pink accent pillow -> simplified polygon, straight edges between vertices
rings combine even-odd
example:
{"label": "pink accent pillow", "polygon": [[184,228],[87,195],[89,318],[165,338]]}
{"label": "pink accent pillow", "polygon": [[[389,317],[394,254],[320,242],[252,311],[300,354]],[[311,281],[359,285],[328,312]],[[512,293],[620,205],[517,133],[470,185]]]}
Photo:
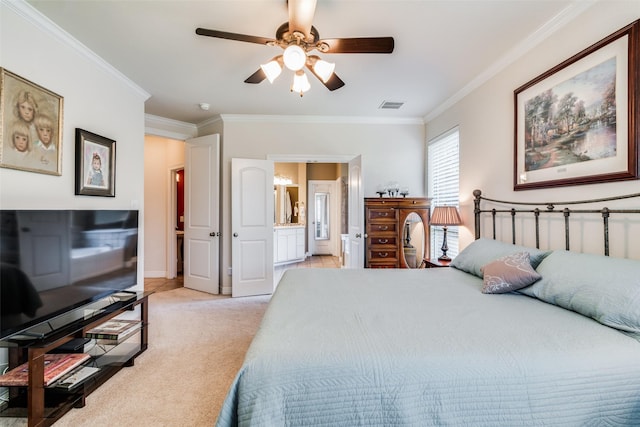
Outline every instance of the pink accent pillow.
{"label": "pink accent pillow", "polygon": [[492,294],[503,293],[514,291],[523,288],[532,284],[542,277],[532,268],[530,261],[530,254],[527,252],[518,252],[513,254],[505,256],[483,266],[481,270],[483,274],[483,282],[482,293]]}

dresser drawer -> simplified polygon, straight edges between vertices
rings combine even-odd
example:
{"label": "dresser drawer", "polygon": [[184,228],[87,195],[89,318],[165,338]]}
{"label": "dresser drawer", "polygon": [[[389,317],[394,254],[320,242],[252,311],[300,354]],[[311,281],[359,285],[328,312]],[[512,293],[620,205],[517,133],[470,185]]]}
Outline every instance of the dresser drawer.
{"label": "dresser drawer", "polygon": [[367,250],[368,252],[368,259],[373,262],[374,261],[383,261],[391,263],[395,263],[397,260],[397,249],[394,248],[390,249],[385,248],[383,249],[375,249],[371,248]]}
{"label": "dresser drawer", "polygon": [[398,267],[396,263],[391,263],[375,262],[371,262],[368,266],[368,268],[396,268]]}
{"label": "dresser drawer", "polygon": [[397,234],[397,223],[382,223],[376,222],[367,224],[367,233],[374,236],[378,233],[390,233]]}
{"label": "dresser drawer", "polygon": [[398,216],[398,209],[392,208],[384,207],[386,208],[371,208],[367,210],[367,216],[366,220],[369,222],[370,221],[378,222],[383,221],[397,222]]}
{"label": "dresser drawer", "polygon": [[397,244],[397,238],[396,236],[390,237],[386,236],[382,236],[378,234],[374,234],[376,235],[370,236],[369,235],[368,246],[381,245],[387,245],[392,246],[395,248]]}

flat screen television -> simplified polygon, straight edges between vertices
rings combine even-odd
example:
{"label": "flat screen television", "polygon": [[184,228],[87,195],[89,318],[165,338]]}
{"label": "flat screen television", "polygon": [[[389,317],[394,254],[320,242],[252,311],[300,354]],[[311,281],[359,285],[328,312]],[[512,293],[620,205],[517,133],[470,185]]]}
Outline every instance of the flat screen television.
{"label": "flat screen television", "polygon": [[65,314],[98,300],[137,285],[138,210],[0,210],[0,339],[28,331],[53,331],[57,319],[59,324]]}

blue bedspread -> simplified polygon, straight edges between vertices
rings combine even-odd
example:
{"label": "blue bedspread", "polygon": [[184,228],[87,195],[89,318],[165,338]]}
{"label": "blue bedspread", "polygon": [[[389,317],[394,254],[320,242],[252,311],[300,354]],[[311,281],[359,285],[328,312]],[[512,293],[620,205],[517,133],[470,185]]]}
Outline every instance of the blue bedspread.
{"label": "blue bedspread", "polygon": [[439,425],[462,426],[589,426],[640,425],[640,342],[578,314],[519,294],[488,295],[480,293],[481,279],[452,268],[420,270],[291,269],[286,272],[270,302],[267,312],[225,401],[216,425],[220,426],[420,426]]}

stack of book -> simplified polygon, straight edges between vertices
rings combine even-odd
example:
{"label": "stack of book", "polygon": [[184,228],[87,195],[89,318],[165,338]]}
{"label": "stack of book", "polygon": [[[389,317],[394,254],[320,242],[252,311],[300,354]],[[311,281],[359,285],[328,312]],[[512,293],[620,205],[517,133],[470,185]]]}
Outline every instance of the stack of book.
{"label": "stack of book", "polygon": [[[48,386],[52,384],[60,378],[74,369],[90,358],[90,354],[80,353],[75,353],[69,354],[60,353],[56,354],[44,354],[44,386]],[[28,386],[28,374],[29,376],[28,362],[25,363],[0,376],[0,386]]]}
{"label": "stack of book", "polygon": [[120,343],[141,329],[142,324],[141,320],[112,319],[86,332],[85,337],[97,340],[97,344],[108,345],[115,345]]}

